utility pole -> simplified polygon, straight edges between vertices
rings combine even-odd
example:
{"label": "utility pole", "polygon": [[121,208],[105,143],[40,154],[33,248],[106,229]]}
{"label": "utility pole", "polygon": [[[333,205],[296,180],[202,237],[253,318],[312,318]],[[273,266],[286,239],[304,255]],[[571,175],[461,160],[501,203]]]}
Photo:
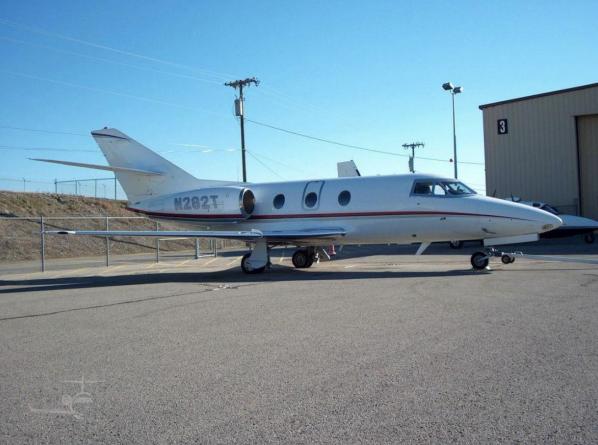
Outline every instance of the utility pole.
{"label": "utility pole", "polygon": [[239,97],[235,101],[235,115],[240,118],[241,140],[242,166],[243,182],[247,182],[246,167],[246,152],[245,147],[244,124],[244,105],[243,86],[249,86],[253,83],[255,86],[259,86],[260,81],[254,77],[244,79],[227,82],[223,85],[234,88],[235,90],[239,89]]}
{"label": "utility pole", "polygon": [[411,173],[415,173],[414,167],[415,149],[420,147],[424,148],[424,143],[420,142],[415,142],[411,143],[406,143],[401,146],[405,149],[411,149],[411,155],[409,159],[409,169]]}

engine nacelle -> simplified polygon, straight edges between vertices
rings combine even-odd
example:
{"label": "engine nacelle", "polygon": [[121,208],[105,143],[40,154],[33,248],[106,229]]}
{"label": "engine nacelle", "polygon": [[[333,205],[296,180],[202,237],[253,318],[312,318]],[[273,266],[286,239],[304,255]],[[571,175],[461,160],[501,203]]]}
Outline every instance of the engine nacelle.
{"label": "engine nacelle", "polygon": [[250,217],[255,207],[255,197],[252,191],[248,188],[236,186],[223,186],[198,189],[145,200],[135,204],[133,209],[146,213],[151,216],[180,217],[187,219],[214,221],[221,220],[232,221],[237,220],[241,221]]}

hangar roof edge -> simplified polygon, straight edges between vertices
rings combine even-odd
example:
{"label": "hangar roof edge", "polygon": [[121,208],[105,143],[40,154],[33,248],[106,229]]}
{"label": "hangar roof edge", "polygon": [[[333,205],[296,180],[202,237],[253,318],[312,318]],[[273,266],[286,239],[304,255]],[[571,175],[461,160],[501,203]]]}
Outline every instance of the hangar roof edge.
{"label": "hangar roof edge", "polygon": [[593,83],[570,88],[558,90],[542,93],[511,99],[480,105],[479,109],[483,110],[487,108],[500,105],[532,99],[548,96],[571,92],[579,90],[586,89],[594,87],[598,87],[598,81],[597,83]]}

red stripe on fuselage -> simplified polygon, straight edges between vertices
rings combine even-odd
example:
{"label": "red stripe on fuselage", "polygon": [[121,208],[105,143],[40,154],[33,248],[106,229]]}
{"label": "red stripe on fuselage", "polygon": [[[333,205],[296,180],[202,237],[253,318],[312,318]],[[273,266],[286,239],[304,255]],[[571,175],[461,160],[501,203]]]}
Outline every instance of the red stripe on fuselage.
{"label": "red stripe on fuselage", "polygon": [[[487,217],[514,219],[522,220],[522,218],[498,215],[461,212],[421,211],[377,211],[375,212],[353,212],[331,213],[293,214],[272,214],[252,215],[247,220],[253,220],[266,219],[270,220],[275,219],[299,219],[322,218],[357,217],[396,216],[464,216]],[[155,212],[131,208],[126,209],[151,216],[194,219],[240,219],[245,218],[240,214],[189,214],[177,213]]]}

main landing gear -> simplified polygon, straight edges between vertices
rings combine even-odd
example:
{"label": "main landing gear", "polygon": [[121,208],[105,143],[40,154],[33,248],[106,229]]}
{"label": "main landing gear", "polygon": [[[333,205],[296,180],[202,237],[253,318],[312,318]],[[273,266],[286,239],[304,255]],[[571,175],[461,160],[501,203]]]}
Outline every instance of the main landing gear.
{"label": "main landing gear", "polygon": [[[258,274],[264,272],[270,265],[269,249],[265,241],[257,241],[252,251],[243,256],[241,262],[242,271],[248,274]],[[314,262],[318,262],[319,256],[316,248],[311,247],[297,249],[292,257],[292,263],[297,268],[308,268],[312,266]]]}
{"label": "main landing gear", "polygon": [[241,262],[242,271],[248,274],[256,274],[264,272],[270,263],[269,250],[266,241],[257,241],[252,251],[243,256]]}
{"label": "main landing gear", "polygon": [[487,268],[491,257],[500,257],[503,264],[510,264],[515,262],[515,257],[516,253],[512,253],[502,252],[494,248],[488,248],[483,252],[479,251],[472,254],[471,259],[471,264],[474,270],[483,270]]}
{"label": "main landing gear", "polygon": [[308,268],[312,266],[314,262],[318,262],[318,254],[315,248],[311,247],[298,249],[293,255],[292,258],[292,262],[295,268]]}

